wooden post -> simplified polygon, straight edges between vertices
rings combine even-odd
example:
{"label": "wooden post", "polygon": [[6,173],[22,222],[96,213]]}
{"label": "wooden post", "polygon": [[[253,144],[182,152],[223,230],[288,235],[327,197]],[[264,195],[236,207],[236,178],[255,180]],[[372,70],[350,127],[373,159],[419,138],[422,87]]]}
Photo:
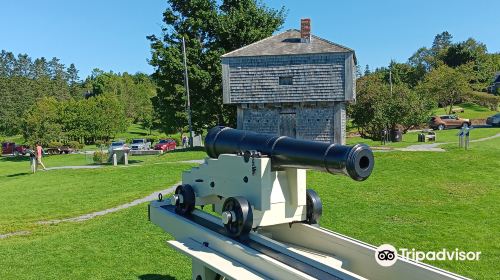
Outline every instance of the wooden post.
{"label": "wooden post", "polygon": [[113,155],[113,165],[116,166],[117,166],[117,156],[115,152]]}
{"label": "wooden post", "polygon": [[36,158],[34,157],[32,157],[30,161],[31,165],[31,169],[32,173],[35,173],[36,171],[37,166],[35,165],[37,165]]}

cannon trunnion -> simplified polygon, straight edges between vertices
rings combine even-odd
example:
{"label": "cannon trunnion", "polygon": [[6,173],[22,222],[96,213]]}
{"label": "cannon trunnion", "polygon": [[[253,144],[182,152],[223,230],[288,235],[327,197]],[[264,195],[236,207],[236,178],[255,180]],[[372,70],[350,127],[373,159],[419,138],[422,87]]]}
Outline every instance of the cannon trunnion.
{"label": "cannon trunnion", "polygon": [[372,151],[366,145],[347,146],[294,139],[287,137],[279,137],[222,127],[215,127],[209,131],[205,141],[206,151],[209,156],[203,164],[183,173],[182,185],[178,186],[170,201],[179,215],[189,215],[196,206],[213,205],[213,211],[219,213],[228,234],[234,237],[246,236],[253,228],[288,223],[303,222],[311,224],[317,224],[322,213],[322,205],[320,197],[312,190],[306,189],[306,169],[314,169],[349,176],[355,180],[365,180],[371,173],[374,161]]}

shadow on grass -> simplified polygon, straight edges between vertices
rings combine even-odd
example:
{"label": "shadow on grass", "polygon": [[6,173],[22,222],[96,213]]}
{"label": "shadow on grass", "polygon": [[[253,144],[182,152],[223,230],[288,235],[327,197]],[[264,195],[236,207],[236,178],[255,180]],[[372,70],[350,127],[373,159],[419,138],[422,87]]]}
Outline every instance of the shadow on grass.
{"label": "shadow on grass", "polygon": [[28,172],[21,172],[23,173],[18,173],[7,175],[5,176],[8,177],[17,177],[32,174]]}
{"label": "shadow on grass", "polygon": [[[109,166],[113,166],[113,163],[111,162],[107,162],[100,164],[96,163],[88,164],[89,165],[96,165]],[[133,160],[129,159],[128,162],[128,164],[136,164],[144,162],[143,160]],[[118,165],[124,165],[122,161],[120,161],[119,163],[118,161]]]}
{"label": "shadow on grass", "polygon": [[465,109],[477,111],[481,112],[485,112],[490,111],[487,107],[480,106],[476,104],[470,103],[465,103],[460,106],[461,107]]}
{"label": "shadow on grass", "polygon": [[2,156],[0,159],[0,161],[18,162],[22,162],[24,161],[29,162],[29,160],[30,158],[26,156]]}
{"label": "shadow on grass", "polygon": [[187,148],[183,148],[174,150],[164,153],[164,155],[170,153],[180,153],[184,152],[201,151],[205,151],[205,147],[201,146],[199,147]]}
{"label": "shadow on grass", "polygon": [[168,275],[152,274],[146,274],[138,276],[138,279],[143,280],[175,280],[176,278],[172,276]]}
{"label": "shadow on grass", "polygon": [[132,134],[134,134],[142,136],[147,136],[148,134],[144,132],[131,131],[127,133]]}

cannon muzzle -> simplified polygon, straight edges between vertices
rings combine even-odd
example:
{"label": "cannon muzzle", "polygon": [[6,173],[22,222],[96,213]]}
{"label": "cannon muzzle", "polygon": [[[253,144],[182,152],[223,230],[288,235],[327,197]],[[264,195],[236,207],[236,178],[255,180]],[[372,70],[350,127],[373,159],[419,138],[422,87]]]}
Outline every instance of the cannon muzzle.
{"label": "cannon muzzle", "polygon": [[234,154],[243,153],[249,151],[256,151],[271,158],[272,169],[279,170],[286,168],[292,168],[313,169],[331,173],[332,174],[340,174],[350,176],[352,179],[360,181],[365,180],[371,174],[374,164],[373,154],[370,148],[363,144],[358,144],[354,146],[348,146],[312,141],[295,139],[290,137],[261,134],[249,131],[233,129],[228,127],[217,126],[211,129],[208,133],[205,140],[205,146],[207,154],[212,158],[217,158],[221,154]]}

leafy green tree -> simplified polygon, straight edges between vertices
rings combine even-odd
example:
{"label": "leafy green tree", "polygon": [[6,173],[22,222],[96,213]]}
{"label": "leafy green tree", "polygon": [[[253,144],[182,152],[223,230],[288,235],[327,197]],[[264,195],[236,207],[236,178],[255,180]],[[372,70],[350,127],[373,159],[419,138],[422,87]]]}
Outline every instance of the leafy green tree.
{"label": "leafy green tree", "polygon": [[445,64],[451,67],[455,67],[474,61],[479,61],[484,58],[487,52],[487,49],[485,45],[471,38],[467,40],[450,46],[447,51],[443,56],[443,60]]}
{"label": "leafy green tree", "polygon": [[36,106],[32,107],[24,114],[23,123],[23,135],[27,143],[31,145],[39,142],[43,145],[46,145],[51,142],[60,140],[63,136],[62,131],[62,127],[59,121],[59,103],[54,97],[45,97],[38,101]]}
{"label": "leafy green tree", "polygon": [[365,76],[357,80],[357,98],[356,103],[349,106],[348,113],[353,120],[353,124],[358,127],[359,132],[362,136],[376,140],[380,139],[382,130],[386,129],[393,130],[402,127],[404,132],[414,126],[425,122],[429,115],[433,104],[423,95],[416,92],[403,83],[394,83],[392,94],[389,85],[385,80],[383,73],[378,72],[373,74]]}
{"label": "leafy green tree", "polygon": [[[45,58],[38,58],[33,61],[27,54],[20,54],[16,57],[13,53],[2,50],[0,54],[0,99],[3,105],[0,111],[0,134],[13,135],[22,133],[23,116],[26,111],[37,105],[37,101],[45,97],[53,97],[59,100],[63,99],[67,100],[71,98],[70,87],[66,70],[63,64],[61,64],[57,58],[54,58],[48,63]],[[74,84],[75,97],[79,91],[77,84]],[[77,71],[73,64],[73,71]]]}
{"label": "leafy green tree", "polygon": [[126,131],[129,124],[125,114],[123,105],[115,95],[109,93],[90,98],[85,101],[86,107],[92,118],[87,124],[86,130],[91,131],[92,142],[98,139],[107,141],[114,137],[118,133]]}
{"label": "leafy green tree", "polygon": [[140,73],[132,75],[126,73],[120,74],[116,74],[112,72],[107,73],[95,68],[91,75],[85,82],[84,87],[89,89],[91,91],[91,95],[96,96],[104,94],[112,94],[116,96],[124,106],[127,118],[128,118],[134,122],[141,122],[143,117],[151,111],[152,105],[151,99],[156,95],[156,86],[152,79],[148,75]]}
{"label": "leafy green tree", "polygon": [[449,112],[451,115],[453,105],[464,98],[465,95],[470,91],[470,87],[465,76],[459,71],[450,67],[443,65],[429,72],[426,76],[423,84],[421,90],[431,96],[442,106],[449,106]]}
{"label": "leafy green tree", "polygon": [[435,58],[432,51],[425,47],[421,47],[408,59],[408,63],[413,67],[419,69],[425,73],[426,72],[430,71],[431,69],[435,64]]}
{"label": "leafy green tree", "polygon": [[212,126],[216,124],[235,124],[235,107],[223,106],[222,97],[222,90],[220,56],[225,53],[244,46],[269,36],[281,27],[284,21],[285,13],[284,9],[278,10],[271,9],[254,0],[224,0],[219,7],[217,1],[211,0],[183,1],[179,0],[169,0],[169,7],[164,13],[164,34],[159,38],[153,35],[147,37],[151,42],[152,56],[149,63],[155,67],[154,79],[158,85],[157,96],[153,98],[153,104],[161,123],[161,128],[166,132],[180,132],[187,126],[186,101],[186,94],[184,86],[182,46],[182,38],[185,37],[191,100],[193,129],[199,133],[208,126]]}

